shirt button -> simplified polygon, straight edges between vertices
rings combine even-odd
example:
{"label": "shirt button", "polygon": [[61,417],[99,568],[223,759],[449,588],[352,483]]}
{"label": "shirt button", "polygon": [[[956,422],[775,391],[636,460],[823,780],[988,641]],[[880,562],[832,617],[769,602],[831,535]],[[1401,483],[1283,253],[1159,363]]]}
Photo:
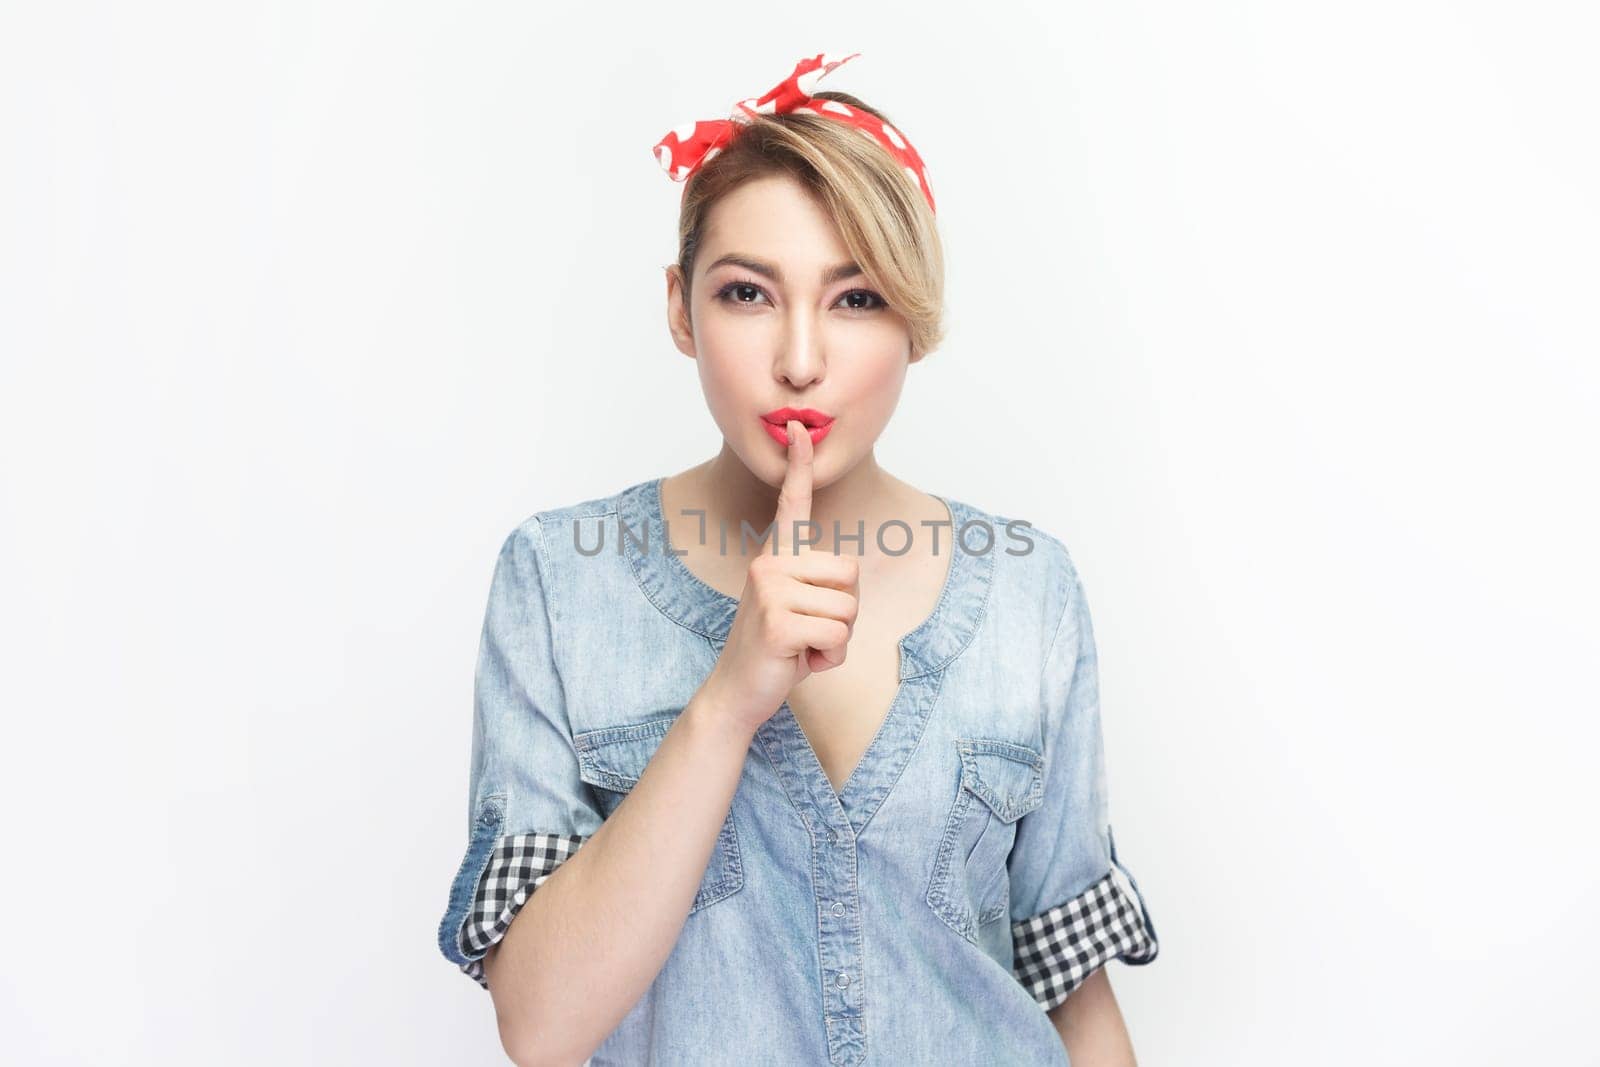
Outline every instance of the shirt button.
{"label": "shirt button", "polygon": [[836,844],[838,840],[838,836],[835,830],[831,828],[828,829],[827,839],[829,844]]}
{"label": "shirt button", "polygon": [[848,974],[844,972],[839,972],[837,976],[837,984],[841,987],[848,986],[850,979]]}
{"label": "shirt button", "polygon": [[835,902],[832,907],[832,911],[835,916],[842,916],[845,912],[845,906],[843,902]]}

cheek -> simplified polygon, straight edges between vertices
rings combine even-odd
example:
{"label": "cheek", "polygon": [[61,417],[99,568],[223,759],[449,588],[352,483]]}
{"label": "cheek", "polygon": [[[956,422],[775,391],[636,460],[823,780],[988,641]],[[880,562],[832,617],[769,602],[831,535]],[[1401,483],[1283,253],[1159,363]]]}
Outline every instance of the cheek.
{"label": "cheek", "polygon": [[834,378],[831,396],[836,399],[842,411],[848,413],[848,425],[842,424],[839,429],[840,443],[849,442],[853,448],[865,447],[880,437],[896,410],[905,378],[904,360],[881,356],[852,366]]}
{"label": "cheek", "polygon": [[907,356],[902,352],[897,351],[890,355],[879,355],[852,368],[852,392],[863,409],[872,411],[884,418],[896,407],[907,373]]}
{"label": "cheek", "polygon": [[861,366],[862,380],[867,386],[875,391],[892,390],[897,391],[905,378],[908,365],[906,352],[896,350],[863,362]]}
{"label": "cheek", "polygon": [[727,412],[749,410],[753,399],[759,391],[759,383],[752,365],[748,360],[735,358],[734,353],[739,351],[738,346],[721,346],[710,338],[703,337],[698,349],[697,368],[702,390],[712,414],[719,419]]}
{"label": "cheek", "polygon": [[696,345],[701,377],[709,383],[724,383],[750,374],[752,366],[761,360],[761,355],[770,349],[769,339],[755,316],[745,317],[711,308],[701,311],[696,323]]}
{"label": "cheek", "polygon": [[842,373],[850,375],[853,392],[864,399],[868,395],[884,397],[892,408],[908,370],[910,353],[910,334],[901,319],[885,315],[873,319],[844,324],[849,328],[841,330],[829,348],[837,355],[833,365]]}

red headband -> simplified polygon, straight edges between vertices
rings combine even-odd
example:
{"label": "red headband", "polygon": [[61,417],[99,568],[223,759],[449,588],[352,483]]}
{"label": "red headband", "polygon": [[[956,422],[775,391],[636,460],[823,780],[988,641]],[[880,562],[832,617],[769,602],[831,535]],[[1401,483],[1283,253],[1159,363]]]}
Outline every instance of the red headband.
{"label": "red headband", "polygon": [[808,95],[820,78],[861,53],[856,53],[831,61],[823,54],[800,60],[791,75],[760,97],[739,101],[728,119],[695,121],[672,130],[653,147],[660,165],[674,181],[687,181],[702,165],[712,159],[733,136],[739,125],[747,125],[754,114],[798,113],[824,116],[860,129],[889,152],[899,162],[934,210],[934,200],[920,155],[896,129],[867,112],[857,110],[838,101],[814,98]]}

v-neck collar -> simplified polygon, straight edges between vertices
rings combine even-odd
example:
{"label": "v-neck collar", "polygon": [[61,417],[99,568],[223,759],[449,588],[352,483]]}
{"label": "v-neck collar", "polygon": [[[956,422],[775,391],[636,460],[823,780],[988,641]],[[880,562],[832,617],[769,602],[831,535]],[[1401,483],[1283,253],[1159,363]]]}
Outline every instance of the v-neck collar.
{"label": "v-neck collar", "polygon": [[[940,548],[951,554],[941,595],[927,618],[900,640],[899,685],[885,718],[840,791],[836,792],[786,699],[755,735],[796,807],[808,821],[815,815],[829,831],[859,834],[898,779],[922,733],[938,695],[945,667],[969,645],[982,620],[992,580],[996,536],[991,525],[987,551],[977,554],[960,549],[959,533],[970,521],[989,522],[988,516],[962,501],[936,494],[955,520]],[[725,644],[740,601],[701,581],[679,558],[677,546],[669,544],[661,497],[661,477],[628,486],[618,496],[619,544],[642,591],[658,610],[680,625],[707,638],[718,654]]]}

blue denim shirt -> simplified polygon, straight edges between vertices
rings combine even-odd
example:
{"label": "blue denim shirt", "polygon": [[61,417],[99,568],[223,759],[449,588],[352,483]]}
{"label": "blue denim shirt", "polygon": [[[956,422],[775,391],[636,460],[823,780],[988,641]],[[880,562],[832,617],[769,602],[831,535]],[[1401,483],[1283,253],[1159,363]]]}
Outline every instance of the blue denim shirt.
{"label": "blue denim shirt", "polygon": [[[932,615],[900,641],[900,687],[885,720],[841,790],[836,793],[787,702],[757,730],[702,883],[673,950],[647,992],[594,1054],[592,1064],[896,1064],[938,1062],[1069,1063],[1047,1012],[1110,958],[1145,964],[1157,955],[1156,933],[1136,883],[1117,857],[1109,821],[1094,638],[1082,583],[1062,542],[1041,530],[942,496],[955,521],[940,530],[939,553],[950,553],[946,583]],[[481,959],[541,882],[597,829],[635,784],[668,728],[712,670],[739,603],[697,578],[675,553],[699,530],[692,520],[663,515],[658,478],[605,497],[534,514],[508,535],[494,569],[477,665],[465,850],[437,936],[444,956],[486,987]]]}

